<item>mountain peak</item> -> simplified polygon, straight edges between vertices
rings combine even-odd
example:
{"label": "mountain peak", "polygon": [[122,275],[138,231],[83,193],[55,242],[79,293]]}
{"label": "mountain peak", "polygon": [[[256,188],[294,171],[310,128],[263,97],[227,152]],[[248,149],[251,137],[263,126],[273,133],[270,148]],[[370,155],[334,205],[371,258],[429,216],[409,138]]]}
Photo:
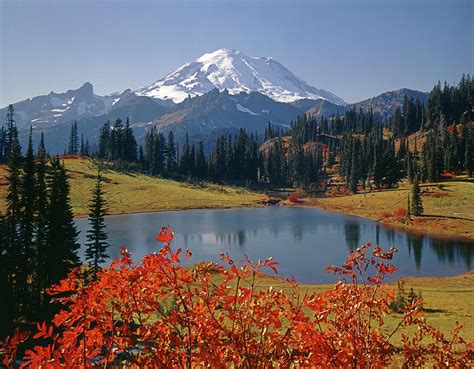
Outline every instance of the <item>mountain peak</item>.
{"label": "mountain peak", "polygon": [[236,49],[226,48],[222,48],[210,53],[203,54],[203,55],[195,61],[200,62],[206,62],[215,58],[222,58],[222,57],[226,58],[234,56],[240,54],[240,51]]}
{"label": "mountain peak", "polygon": [[223,48],[212,52],[204,54],[193,62],[185,64],[166,76],[152,84],[137,90],[135,94],[166,100],[173,100],[176,104],[191,96],[203,95],[216,87],[219,91],[228,90],[233,95],[243,92],[259,92],[279,102],[292,102],[302,99],[324,99],[337,104],[346,105],[344,100],[329,92],[309,85],[271,57],[250,57],[236,49]]}

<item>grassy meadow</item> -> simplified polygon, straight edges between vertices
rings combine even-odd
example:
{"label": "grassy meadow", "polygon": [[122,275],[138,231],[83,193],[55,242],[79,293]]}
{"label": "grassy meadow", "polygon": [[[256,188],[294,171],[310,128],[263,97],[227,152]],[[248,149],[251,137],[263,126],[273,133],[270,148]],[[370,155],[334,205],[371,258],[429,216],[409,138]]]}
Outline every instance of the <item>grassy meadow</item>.
{"label": "grassy meadow", "polygon": [[399,208],[406,208],[408,195],[411,194],[411,186],[405,183],[400,187],[395,189],[335,197],[307,199],[302,200],[301,205],[314,206],[329,210],[371,218],[393,226],[402,227],[415,232],[424,232],[453,237],[462,237],[474,239],[474,182],[465,180],[454,180],[433,184],[420,184],[424,209],[424,215],[417,217],[412,217],[412,221],[400,220],[390,215]]}
{"label": "grassy meadow", "polygon": [[[136,212],[180,210],[198,209],[229,208],[256,206],[265,201],[266,196],[238,188],[208,184],[196,185],[164,179],[156,178],[134,173],[127,174],[114,171],[103,171],[105,196],[109,204],[109,214],[116,214]],[[71,194],[71,201],[75,217],[87,215],[91,192],[94,187],[97,173],[97,166],[88,158],[68,158],[63,160],[70,178]],[[5,198],[7,183],[5,179],[6,167],[0,165],[0,209],[5,209]]]}

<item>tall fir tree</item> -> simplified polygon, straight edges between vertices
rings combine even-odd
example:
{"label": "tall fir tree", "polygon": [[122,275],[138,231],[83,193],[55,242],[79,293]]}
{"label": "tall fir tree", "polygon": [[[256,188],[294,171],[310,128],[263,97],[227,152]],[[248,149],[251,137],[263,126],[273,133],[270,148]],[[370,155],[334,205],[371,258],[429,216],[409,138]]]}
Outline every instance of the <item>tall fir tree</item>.
{"label": "tall fir tree", "polygon": [[7,271],[7,278],[9,286],[9,293],[6,298],[11,298],[13,308],[16,316],[20,316],[24,310],[24,306],[26,290],[26,263],[25,256],[21,241],[21,221],[22,208],[21,199],[22,177],[21,167],[22,163],[21,148],[17,137],[14,137],[10,151],[7,173],[7,180],[8,184],[6,200],[7,200],[4,230],[5,230],[6,253],[5,258],[5,267]]}
{"label": "tall fir tree", "polygon": [[79,153],[79,140],[77,122],[74,122],[71,126],[71,128],[68,147],[67,152],[68,155],[78,155]]}
{"label": "tall fir tree", "polygon": [[474,128],[470,127],[465,129],[466,133],[465,143],[464,166],[465,169],[470,177],[472,177],[474,172]]}
{"label": "tall fir tree", "polygon": [[11,103],[7,109],[6,119],[5,126],[5,141],[3,145],[4,147],[4,152],[5,160],[8,161],[11,153],[12,148],[14,141],[18,141],[18,133],[15,121],[15,111],[14,107]]}
{"label": "tall fir tree", "polygon": [[106,199],[104,197],[104,193],[102,183],[103,182],[100,168],[97,175],[96,185],[93,191],[92,198],[89,207],[89,223],[91,228],[87,231],[85,257],[88,262],[90,267],[88,280],[97,281],[97,274],[100,269],[100,265],[106,261],[109,256],[107,252],[109,245],[107,242],[107,235],[105,221],[105,215],[107,214],[108,206]]}
{"label": "tall fir tree", "polygon": [[[22,245],[24,257],[24,268],[23,272],[27,281],[35,278],[34,273],[36,269],[35,241],[36,225],[36,210],[34,206],[36,198],[36,170],[35,159],[33,150],[32,135],[32,128],[30,128],[29,140],[23,167],[23,174],[21,184],[21,190],[20,237],[20,244]],[[33,291],[35,284],[28,282],[26,294],[30,296],[35,294]],[[29,298],[25,300],[25,308],[32,310],[30,305],[33,301]]]}
{"label": "tall fir tree", "polygon": [[207,176],[207,164],[204,150],[204,146],[202,141],[200,141],[197,153],[196,160],[196,169],[197,177],[201,179],[205,179]]}
{"label": "tall fir tree", "polygon": [[46,282],[47,273],[46,271],[47,265],[48,245],[47,241],[48,229],[48,212],[49,205],[48,198],[47,175],[46,149],[44,143],[44,136],[42,133],[40,144],[37,151],[36,162],[35,198],[34,205],[36,213],[36,239],[35,243],[36,261],[36,295],[33,297],[41,311],[48,302],[46,290],[49,286]]}
{"label": "tall fir tree", "polygon": [[413,185],[412,192],[411,210],[410,213],[416,216],[418,216],[422,215],[424,211],[422,201],[421,194],[418,177],[416,177]]}
{"label": "tall fir tree", "polygon": [[172,131],[170,131],[168,135],[167,145],[166,150],[167,159],[166,163],[166,167],[168,175],[172,175],[176,173],[177,165],[177,159],[176,148],[175,144],[174,135]]}
{"label": "tall fir tree", "polygon": [[56,283],[67,275],[72,268],[77,266],[79,261],[77,254],[79,247],[77,240],[78,233],[75,226],[70,200],[70,190],[66,170],[57,157],[51,160],[51,172],[49,178],[49,194],[47,214],[47,242],[48,246],[47,261],[47,273],[46,284],[49,285]]}

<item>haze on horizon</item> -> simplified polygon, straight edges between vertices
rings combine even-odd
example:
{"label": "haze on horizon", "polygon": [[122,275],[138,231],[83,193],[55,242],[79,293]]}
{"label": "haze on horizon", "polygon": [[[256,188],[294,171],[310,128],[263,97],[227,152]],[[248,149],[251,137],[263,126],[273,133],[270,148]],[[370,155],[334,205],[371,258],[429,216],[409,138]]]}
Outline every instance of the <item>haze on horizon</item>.
{"label": "haze on horizon", "polygon": [[219,48],[235,48],[250,56],[271,56],[309,84],[332,92],[350,103],[403,87],[427,91],[438,81],[457,82],[462,73],[473,73],[473,3],[468,0],[454,0],[449,2],[417,0],[381,1],[372,0],[356,1],[220,1],[88,1],[28,0],[22,1],[0,0],[0,107],[38,95],[78,88],[86,81],[93,83],[96,94],[105,94],[130,88],[135,89],[152,83],[181,65]]}

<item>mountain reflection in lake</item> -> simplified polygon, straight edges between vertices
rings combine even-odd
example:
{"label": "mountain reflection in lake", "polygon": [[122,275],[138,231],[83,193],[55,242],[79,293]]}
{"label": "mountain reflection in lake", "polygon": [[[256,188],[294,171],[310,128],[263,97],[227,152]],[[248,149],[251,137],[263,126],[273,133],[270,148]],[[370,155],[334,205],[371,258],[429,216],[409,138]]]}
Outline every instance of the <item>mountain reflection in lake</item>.
{"label": "mountain reflection in lake", "polygon": [[[425,235],[418,235],[384,227],[373,221],[355,217],[307,208],[268,207],[262,208],[188,211],[121,215],[107,217],[111,257],[118,257],[120,246],[124,245],[132,252],[133,258],[137,261],[147,253],[158,251],[160,247],[155,238],[161,227],[169,224],[176,233],[173,243],[173,247],[189,248],[193,254],[191,262],[219,260],[219,253],[228,252],[233,259],[239,260],[246,254],[251,260],[263,259],[271,256],[281,264],[277,267],[281,276],[295,277],[297,281],[305,283],[320,283],[331,282],[335,279],[324,270],[325,265],[342,263],[349,251],[367,242],[387,248],[394,245],[399,250],[393,262],[401,269],[395,276],[439,276],[459,274],[471,270],[474,252],[474,242],[436,238]],[[76,222],[81,233],[79,242],[84,246],[88,225],[86,219],[81,219]]]}

